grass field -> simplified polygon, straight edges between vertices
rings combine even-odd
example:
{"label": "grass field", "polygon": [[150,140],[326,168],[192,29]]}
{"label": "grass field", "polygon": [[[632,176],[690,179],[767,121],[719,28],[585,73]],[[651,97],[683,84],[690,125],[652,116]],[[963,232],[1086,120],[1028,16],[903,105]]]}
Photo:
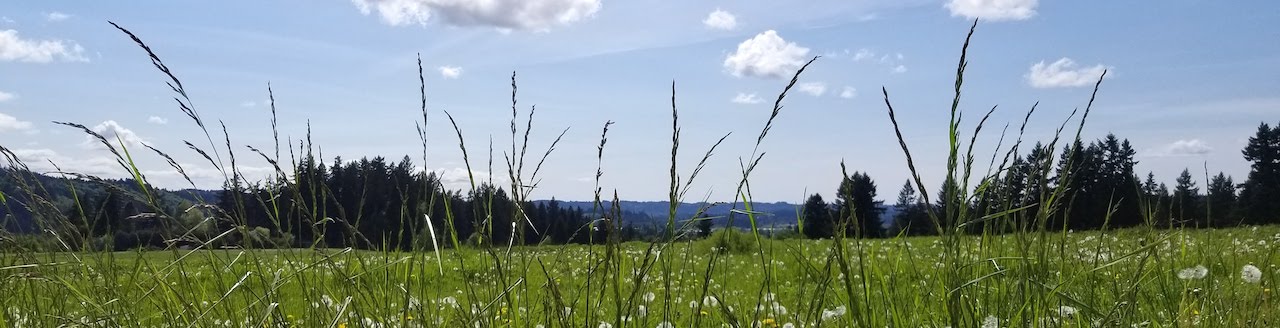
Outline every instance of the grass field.
{"label": "grass field", "polygon": [[[435,253],[374,252],[339,249],[311,250],[217,250],[96,253],[4,254],[0,327],[38,327],[66,325],[149,327],[211,326],[354,327],[720,327],[947,327],[947,276],[942,241],[935,237],[860,241],[846,240],[847,262],[840,263],[833,241],[762,240],[762,254],[721,252],[709,241],[663,244],[625,243],[614,252],[607,246],[551,246],[504,249],[444,251],[438,259]],[[971,279],[960,291],[971,323],[987,327],[1092,327],[1099,326],[1176,327],[1181,326],[1270,327],[1280,323],[1280,306],[1272,289],[1280,273],[1280,228],[1274,226],[1221,230],[1129,230],[1038,235],[1018,234],[964,238],[960,274]]]}
{"label": "grass field", "polygon": [[[226,215],[217,219],[233,223],[226,231],[196,242],[194,251],[171,245],[165,251],[85,252],[65,242],[54,229],[26,237],[67,251],[50,253],[21,249],[0,253],[0,327],[787,327],[1280,327],[1280,308],[1273,290],[1280,275],[1280,226],[1221,229],[1153,229],[1186,224],[1155,215],[1158,204],[1139,199],[1122,200],[1142,204],[1146,222],[1139,228],[1073,232],[1049,224],[1071,212],[1062,205],[1076,192],[1043,176],[1034,182],[1040,193],[1025,196],[1032,206],[980,210],[973,206],[1007,167],[975,168],[973,148],[986,117],[979,121],[971,136],[962,136],[959,106],[968,46],[967,38],[957,66],[955,97],[950,108],[949,149],[944,192],[930,200],[899,127],[887,90],[882,90],[889,116],[937,236],[864,239],[838,237],[829,240],[769,239],[754,231],[722,230],[698,242],[675,233],[691,227],[694,219],[676,218],[674,205],[664,234],[651,243],[592,240],[592,245],[530,246],[460,242],[448,210],[448,226],[430,226],[431,248],[410,252],[343,249],[214,249],[222,237],[250,231],[246,218]],[[748,157],[739,157],[743,173],[733,201],[746,205],[739,213],[754,225],[750,180],[764,153],[760,146],[807,63],[781,92]],[[680,128],[673,87],[670,204],[678,204],[712,151],[692,170],[676,167]],[[150,55],[153,64],[166,75],[180,107],[200,128],[216,157],[219,149],[177,78],[140,39],[117,25]],[[524,151],[518,160],[507,159],[513,201],[525,201],[537,179],[521,175]],[[145,178],[128,151],[116,152],[112,142],[81,125],[66,123],[99,139],[143,188]],[[1091,97],[1071,138],[1066,119],[1046,149],[1058,149],[1058,142],[1078,141],[1093,101]],[[280,192],[311,196],[318,191],[298,187],[297,178],[279,170]],[[419,62],[424,121],[418,126],[426,156],[426,95]],[[471,169],[461,131],[449,115],[466,165]],[[238,179],[230,138],[223,129],[231,164],[229,179]],[[609,121],[602,130],[596,165],[602,164]],[[619,229],[601,218],[583,227]],[[978,231],[988,223],[1009,234],[989,234]],[[513,105],[512,154],[517,141],[516,112]],[[1059,179],[1070,182],[1073,163],[1069,161]],[[52,215],[45,219],[50,227],[70,224]],[[1007,153],[1016,155],[1022,131]],[[854,215],[840,213],[842,222],[856,222]],[[596,203],[602,200],[597,166]],[[436,231],[456,234],[437,242]],[[191,232],[180,232],[171,237],[195,238]],[[512,221],[497,224],[522,224],[517,214]],[[202,149],[187,145],[214,162]]]}

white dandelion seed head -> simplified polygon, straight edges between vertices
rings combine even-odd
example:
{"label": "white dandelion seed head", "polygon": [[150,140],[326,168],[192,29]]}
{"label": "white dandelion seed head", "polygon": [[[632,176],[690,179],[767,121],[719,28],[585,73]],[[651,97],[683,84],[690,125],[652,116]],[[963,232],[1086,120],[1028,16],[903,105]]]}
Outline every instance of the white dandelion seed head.
{"label": "white dandelion seed head", "polygon": [[999,328],[999,319],[993,315],[989,315],[984,318],[981,328]]}
{"label": "white dandelion seed head", "polygon": [[1078,311],[1076,308],[1069,306],[1064,306],[1066,305],[1059,307],[1058,312],[1059,316],[1064,317],[1070,317],[1075,315]]}
{"label": "white dandelion seed head", "polygon": [[1186,280],[1201,279],[1208,275],[1208,269],[1202,265],[1197,265],[1197,266],[1180,270],[1177,275],[1179,279]]}
{"label": "white dandelion seed head", "polygon": [[1241,279],[1248,283],[1255,284],[1260,283],[1262,276],[1262,271],[1257,267],[1253,265],[1249,264],[1242,267],[1241,274]]}

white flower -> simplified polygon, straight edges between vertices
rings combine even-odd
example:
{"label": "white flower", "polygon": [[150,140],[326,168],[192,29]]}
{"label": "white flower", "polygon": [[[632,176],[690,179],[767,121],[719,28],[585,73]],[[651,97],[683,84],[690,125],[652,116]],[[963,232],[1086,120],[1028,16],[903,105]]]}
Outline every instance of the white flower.
{"label": "white flower", "polygon": [[646,303],[651,302],[655,299],[655,294],[652,292],[647,292],[647,293],[643,295],[643,299]]}
{"label": "white flower", "polygon": [[610,324],[602,321],[598,326],[598,328],[612,328],[614,327]]}
{"label": "white flower", "polygon": [[983,321],[981,328],[999,328],[999,319],[992,315],[988,315]]}
{"label": "white flower", "polygon": [[1076,308],[1070,306],[1066,306],[1064,305],[1059,308],[1058,312],[1059,316],[1064,317],[1070,317],[1074,315],[1078,312]]}
{"label": "white flower", "polygon": [[719,302],[717,298],[714,296],[705,296],[703,300],[703,304],[708,307],[714,307],[718,306]]}
{"label": "white flower", "polygon": [[1248,283],[1252,283],[1255,284],[1259,283],[1262,277],[1262,271],[1255,266],[1250,264],[1243,267],[1241,271],[1241,279]]}
{"label": "white flower", "polygon": [[637,314],[642,317],[648,316],[647,315],[647,307],[643,305],[639,305],[637,310]]}
{"label": "white flower", "polygon": [[1187,268],[1180,271],[1177,273],[1178,278],[1183,280],[1200,279],[1204,278],[1208,272],[1207,268],[1201,265],[1198,265],[1192,268]]}
{"label": "white flower", "polygon": [[788,322],[783,325],[782,328],[796,328],[796,326],[792,323]]}
{"label": "white flower", "polygon": [[834,309],[830,310],[823,310],[822,319],[825,320],[831,320],[838,317],[843,316],[847,310],[845,306],[839,306]]}
{"label": "white flower", "polygon": [[674,328],[675,326],[669,322],[661,322],[655,327],[658,328]]}

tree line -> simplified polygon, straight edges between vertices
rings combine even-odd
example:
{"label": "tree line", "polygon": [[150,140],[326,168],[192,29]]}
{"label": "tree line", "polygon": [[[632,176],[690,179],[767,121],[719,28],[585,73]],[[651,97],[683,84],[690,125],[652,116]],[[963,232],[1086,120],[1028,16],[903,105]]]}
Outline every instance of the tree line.
{"label": "tree line", "polygon": [[[1227,227],[1256,224],[1272,224],[1280,222],[1280,127],[1262,123],[1242,151],[1243,158],[1252,164],[1246,181],[1237,184],[1233,178],[1221,172],[1198,181],[1190,169],[1184,169],[1176,179],[1172,189],[1157,180],[1152,172],[1141,177],[1135,172],[1136,152],[1128,140],[1121,140],[1113,134],[1086,144],[1079,140],[1062,148],[1056,162],[1049,146],[1037,142],[1025,155],[1015,155],[1002,174],[994,174],[980,181],[981,190],[965,201],[971,212],[981,213],[990,219],[965,227],[968,232],[1007,232],[1020,230],[1059,229],[1082,230],[1131,227],[1144,225],[1158,227]],[[804,221],[800,229],[808,238],[828,238],[839,232],[847,236],[874,237],[897,235],[936,235],[941,224],[930,217],[929,212],[943,213],[947,192],[956,192],[956,186],[942,186],[931,203],[926,203],[910,180],[904,183],[893,206],[898,212],[883,227],[879,212],[883,207],[872,201],[876,195],[876,184],[863,172],[842,178],[835,202],[828,204],[819,193],[811,195],[803,206]],[[1062,197],[1045,221],[1034,219],[1051,197]],[[1201,192],[1199,181],[1205,182],[1205,192]]]}

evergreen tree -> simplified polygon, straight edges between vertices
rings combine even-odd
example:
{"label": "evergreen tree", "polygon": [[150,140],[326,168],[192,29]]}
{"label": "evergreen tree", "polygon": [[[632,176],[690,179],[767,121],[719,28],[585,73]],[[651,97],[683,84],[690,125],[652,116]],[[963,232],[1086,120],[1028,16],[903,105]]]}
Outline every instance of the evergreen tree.
{"label": "evergreen tree", "polygon": [[1252,224],[1264,224],[1280,222],[1280,123],[1274,128],[1265,123],[1261,123],[1255,135],[1251,137],[1242,152],[1246,161],[1252,162],[1250,172],[1239,197],[1241,214]]}
{"label": "evergreen tree", "polygon": [[1221,172],[1212,179],[1207,188],[1208,206],[1207,210],[1210,221],[1210,226],[1215,227],[1223,227],[1235,225],[1232,215],[1234,212],[1236,197],[1235,185],[1231,178]]}
{"label": "evergreen tree", "polygon": [[1188,170],[1184,169],[1176,181],[1177,183],[1173,194],[1172,213],[1178,221],[1197,227],[1203,227],[1207,225],[1202,210],[1202,204],[1200,192]]}
{"label": "evergreen tree", "polygon": [[895,206],[898,211],[893,220],[893,232],[898,234],[911,235],[927,235],[936,232],[936,228],[929,219],[925,210],[918,197],[911,181],[907,180],[899,193]]}
{"label": "evergreen tree", "polygon": [[805,236],[812,239],[825,238],[829,238],[833,236],[834,228],[833,221],[831,217],[830,208],[820,195],[815,193],[808,198],[802,208],[803,222],[803,232]]}
{"label": "evergreen tree", "polygon": [[883,237],[883,227],[880,215],[883,211],[878,205],[874,198],[876,197],[876,185],[869,175],[855,171],[854,175],[843,178],[837,191],[838,197],[836,203],[836,207],[840,216],[839,220],[844,222],[847,236],[875,238]]}

